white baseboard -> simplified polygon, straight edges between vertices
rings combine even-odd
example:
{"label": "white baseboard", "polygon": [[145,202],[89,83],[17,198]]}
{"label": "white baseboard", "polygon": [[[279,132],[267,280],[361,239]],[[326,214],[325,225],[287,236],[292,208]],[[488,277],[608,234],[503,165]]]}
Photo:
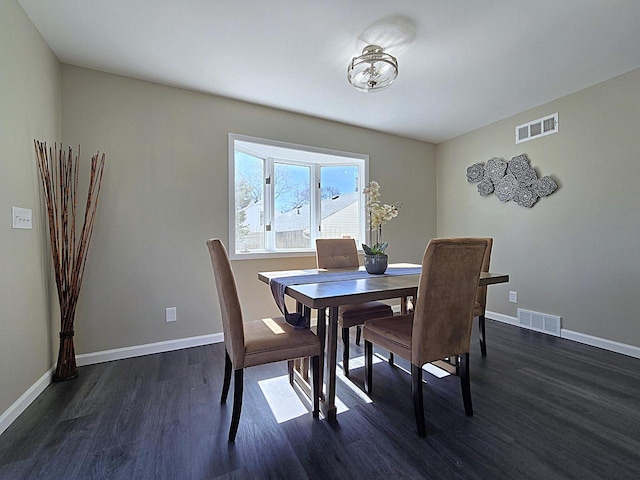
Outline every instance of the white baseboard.
{"label": "white baseboard", "polygon": [[[561,329],[561,338],[563,338],[604,349],[636,358],[640,358],[640,347],[621,343],[614,341],[577,332],[565,329]],[[513,317],[495,312],[486,311],[485,317],[491,319],[523,328],[527,327],[519,325],[517,317]]]}
{"label": "white baseboard", "polygon": [[635,346],[593,336],[573,331],[562,329],[561,332],[561,337],[581,343],[597,347],[636,358],[640,358],[640,347]]}
{"label": "white baseboard", "polygon": [[223,342],[223,333],[219,333],[159,342],[120,348],[77,355],[76,360],[78,366],[84,366],[116,360],[141,356],[193,347]]}
{"label": "white baseboard", "polygon": [[[77,366],[85,366],[110,361],[146,355],[223,342],[223,334],[219,333],[153,343],[77,355],[76,360]],[[4,432],[15,420],[44,390],[51,383],[55,364],[0,416],[0,435]]]}
{"label": "white baseboard", "polygon": [[520,326],[517,317],[514,317],[502,314],[496,312],[492,312],[487,310],[485,313],[485,318],[489,318],[504,323]]}
{"label": "white baseboard", "polygon": [[2,434],[15,420],[44,390],[51,382],[52,377],[55,370],[55,364],[39,379],[17,400],[0,416],[0,434]]}

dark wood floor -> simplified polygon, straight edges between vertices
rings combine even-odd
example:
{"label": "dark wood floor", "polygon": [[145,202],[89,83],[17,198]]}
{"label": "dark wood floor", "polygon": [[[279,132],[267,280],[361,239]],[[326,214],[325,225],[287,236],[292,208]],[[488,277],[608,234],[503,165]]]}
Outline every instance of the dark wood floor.
{"label": "dark wood floor", "polygon": [[[336,423],[312,419],[309,413],[278,423],[270,404],[282,415],[294,416],[302,402],[285,381],[285,363],[247,369],[243,413],[235,446],[225,441],[232,409],[219,404],[224,362],[223,344],[213,345],[83,367],[77,380],[51,385],[0,437],[0,479],[124,478],[129,479],[238,479],[250,478],[317,479],[503,479],[640,479],[640,360],[488,320],[488,357],[482,359],[475,336],[471,358],[471,377],[475,416],[465,417],[457,377],[436,378],[426,374],[425,401],[428,435],[425,440],[416,436],[408,374],[383,362],[375,364],[373,402],[358,394],[363,384],[363,368],[352,367],[352,385],[338,381],[338,398],[345,404]],[[280,396],[280,400],[267,399],[265,392]],[[352,356],[362,356],[362,350],[354,346]]]}

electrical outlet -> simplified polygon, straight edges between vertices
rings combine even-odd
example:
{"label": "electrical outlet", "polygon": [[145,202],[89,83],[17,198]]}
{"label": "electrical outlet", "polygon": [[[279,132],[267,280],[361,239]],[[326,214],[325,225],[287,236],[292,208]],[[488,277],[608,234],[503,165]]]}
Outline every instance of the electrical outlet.
{"label": "electrical outlet", "polygon": [[509,302],[513,303],[517,303],[517,292],[515,291],[509,291]]}
{"label": "electrical outlet", "polygon": [[170,308],[166,308],[165,321],[168,322],[175,322],[177,319],[177,311],[176,307],[168,307]]}

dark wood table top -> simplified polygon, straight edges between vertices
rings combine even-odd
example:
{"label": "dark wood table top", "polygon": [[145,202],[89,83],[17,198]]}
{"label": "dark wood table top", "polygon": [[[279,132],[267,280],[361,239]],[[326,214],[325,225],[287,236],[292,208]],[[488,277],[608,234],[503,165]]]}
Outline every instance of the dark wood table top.
{"label": "dark wood table top", "polygon": [[[303,283],[286,286],[286,294],[307,306],[314,309],[340,306],[346,303],[358,303],[367,301],[388,299],[414,295],[417,293],[419,274],[401,275],[370,275],[365,272],[362,266],[363,278],[314,283]],[[258,279],[268,284],[272,278],[279,278],[293,276],[315,275],[326,273],[328,270],[316,269],[308,269],[306,270],[298,270],[263,272],[258,273]],[[481,273],[479,285],[482,286],[508,282],[510,277],[506,274],[488,273]],[[419,267],[419,265],[411,264],[393,264],[388,268],[399,267]]]}

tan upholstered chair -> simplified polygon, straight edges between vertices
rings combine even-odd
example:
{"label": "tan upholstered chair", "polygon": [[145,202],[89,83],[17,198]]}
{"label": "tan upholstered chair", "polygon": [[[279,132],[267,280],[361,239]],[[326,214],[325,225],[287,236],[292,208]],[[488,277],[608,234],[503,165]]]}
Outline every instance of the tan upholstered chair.
{"label": "tan upholstered chair", "polygon": [[[373,301],[363,303],[343,306],[339,307],[338,315],[339,325],[342,329],[343,349],[343,369],[345,376],[349,376],[349,328],[357,325],[356,344],[360,344],[361,326],[365,321],[373,318],[389,316],[393,314],[391,307],[383,302]],[[316,239],[317,265],[319,269],[359,269],[359,260],[354,239]]]}
{"label": "tan upholstered chair", "polygon": [[[474,310],[474,317],[478,317],[479,327],[479,338],[482,356],[486,356],[486,346],[485,323],[486,300],[487,296],[487,286],[482,286],[477,289]],[[486,251],[483,259],[482,272],[489,272],[490,261],[493,239],[491,238],[486,238],[487,242],[488,242]]]}
{"label": "tan upholstered chair", "polygon": [[240,418],[243,392],[243,376],[244,368],[269,363],[305,357],[312,357],[313,417],[318,418],[320,393],[319,382],[319,358],[321,351],[320,339],[308,329],[294,329],[281,317],[244,322],[234,277],[225,247],[219,239],[211,239],[206,242],[210,253],[221,311],[226,354],[224,383],[220,402],[225,404],[230,385],[232,369],[234,373],[234,402],[228,440],[234,442]]}
{"label": "tan upholstered chair", "polygon": [[365,392],[372,393],[372,352],[374,343],[391,352],[411,362],[413,401],[418,433],[422,437],[426,435],[423,402],[422,379],[422,365],[448,357],[460,358],[460,377],[465,411],[468,416],[473,415],[469,374],[469,354],[474,305],[483,259],[488,240],[479,238],[459,238],[455,239],[435,239],[430,242],[424,254],[414,313],[410,314],[366,321],[363,330],[365,345]]}

